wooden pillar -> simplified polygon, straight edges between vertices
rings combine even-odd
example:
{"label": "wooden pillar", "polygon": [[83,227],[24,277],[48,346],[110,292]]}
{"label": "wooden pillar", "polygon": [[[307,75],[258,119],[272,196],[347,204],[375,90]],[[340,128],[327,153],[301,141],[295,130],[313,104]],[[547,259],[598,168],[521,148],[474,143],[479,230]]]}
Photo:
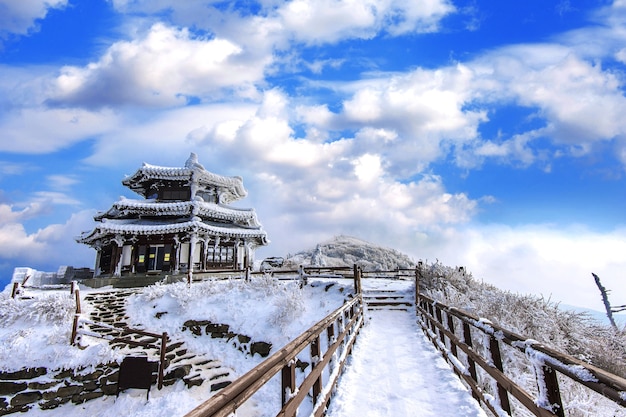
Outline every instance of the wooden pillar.
{"label": "wooden pillar", "polygon": [[174,245],[175,251],[174,249],[175,254],[174,267],[174,274],[176,275],[180,273],[180,265],[181,247],[181,243],[179,239],[178,235],[175,235],[173,239]]}
{"label": "wooden pillar", "polygon": [[195,232],[193,232],[190,237],[189,247],[188,266],[188,282],[190,285],[193,280],[194,261],[195,249],[197,241],[197,236]]}

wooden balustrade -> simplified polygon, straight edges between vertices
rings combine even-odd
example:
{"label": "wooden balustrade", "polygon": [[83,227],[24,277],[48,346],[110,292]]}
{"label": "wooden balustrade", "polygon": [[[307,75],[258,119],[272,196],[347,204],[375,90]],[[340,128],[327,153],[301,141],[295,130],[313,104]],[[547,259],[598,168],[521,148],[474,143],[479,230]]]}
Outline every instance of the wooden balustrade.
{"label": "wooden balustrade", "polygon": [[[544,417],[565,415],[558,384],[557,372],[562,374],[623,406],[626,406],[626,380],[568,355],[556,351],[536,341],[526,338],[471,314],[435,301],[424,294],[419,294],[416,306],[419,322],[428,337],[452,366],[456,374],[469,385],[475,398],[484,404],[495,416],[511,415],[511,404],[508,396],[513,397],[532,414]],[[522,352],[529,361],[529,367],[533,369],[537,380],[537,395],[533,396],[513,381],[503,368],[501,353],[502,343]],[[477,365],[495,384],[495,392],[489,393],[482,388],[477,370]],[[472,333],[481,334],[485,337],[485,357],[480,354],[473,341]],[[465,363],[461,362],[458,351],[464,352]],[[462,337],[458,336],[456,331],[457,323],[462,331]]]}
{"label": "wooden balustrade", "polygon": [[[313,400],[313,416],[320,416],[324,413],[345,362],[363,322],[362,296],[358,293],[355,298],[333,312],[285,346],[277,351],[263,362],[187,414],[186,417],[210,417],[228,416],[236,410],[275,375],[280,372],[282,407],[276,416],[295,417],[299,407],[311,391]],[[298,387],[296,380],[296,365],[297,355],[308,347],[310,351],[312,361],[310,370]],[[323,352],[321,339],[325,333],[327,349]],[[327,369],[328,381],[323,381],[323,371]]]}

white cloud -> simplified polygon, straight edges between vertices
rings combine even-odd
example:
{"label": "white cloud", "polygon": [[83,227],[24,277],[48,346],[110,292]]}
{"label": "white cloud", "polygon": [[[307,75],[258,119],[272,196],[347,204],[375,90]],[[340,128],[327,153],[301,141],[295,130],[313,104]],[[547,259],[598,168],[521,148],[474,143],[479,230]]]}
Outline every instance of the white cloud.
{"label": "white cloud", "polygon": [[145,35],[138,39],[130,41],[119,41],[110,46],[100,60],[83,67],[68,66],[61,69],[61,74],[57,77],[52,98],[52,103],[91,107],[112,106],[130,103],[146,106],[176,106],[185,104],[190,97],[204,98],[222,96],[221,89],[227,89],[245,97],[256,94],[254,84],[263,80],[264,70],[271,60],[271,56],[263,56],[254,60],[246,59],[242,47],[227,39],[194,37],[187,29],[178,29],[158,23],[151,27]]}
{"label": "white cloud", "polygon": [[45,18],[50,9],[61,9],[67,6],[68,0],[0,0],[0,38],[6,37],[10,34],[25,35],[36,29],[36,21]]}
{"label": "white cloud", "polygon": [[[74,237],[78,236],[82,231],[89,230],[93,225],[93,211],[82,211],[72,215],[65,224],[52,224],[33,233],[28,233],[20,221],[24,220],[24,216],[15,216],[7,221],[0,222],[0,259],[9,259],[14,267],[21,266],[29,266],[45,270],[54,270],[60,265],[91,266],[95,255],[92,250],[75,242]],[[7,209],[5,205],[0,205],[0,212],[4,213]]]}
{"label": "white cloud", "polygon": [[0,225],[6,225],[26,220],[27,219],[35,217],[43,213],[47,210],[45,205],[38,202],[34,202],[29,204],[21,210],[15,211],[13,205],[5,204],[0,204]]}
{"label": "white cloud", "polygon": [[[353,96],[344,101],[342,117],[345,123],[363,126],[362,130],[356,136],[359,141],[358,147],[381,153],[392,174],[401,177],[409,177],[422,171],[424,167],[442,157],[446,156],[452,145],[459,146],[474,141],[478,135],[477,130],[480,123],[486,119],[485,111],[467,110],[466,106],[474,99],[477,93],[472,88],[471,83],[473,74],[464,66],[459,65],[438,70],[418,69],[405,74],[381,75],[377,78],[355,83],[356,91]],[[373,132],[384,132],[385,140],[379,140],[380,135],[372,135]]]}
{"label": "white cloud", "polygon": [[54,108],[50,109],[34,107],[7,112],[0,116],[0,130],[2,130],[2,141],[0,141],[0,152],[39,153],[45,153],[52,152],[78,142],[83,141],[87,138],[99,135],[109,130],[118,123],[117,116],[109,111],[92,112],[80,109],[74,109]]}
{"label": "white cloud", "polygon": [[623,255],[626,250],[626,230],[618,228],[611,232],[595,232],[580,226],[558,229],[548,225],[527,225],[514,227],[495,224],[492,225],[437,229],[432,229],[411,242],[404,242],[422,259],[439,260],[446,265],[464,266],[473,274],[474,278],[488,282],[502,289],[525,294],[542,294],[553,301],[604,311],[600,296],[590,272],[598,273],[607,288],[611,289],[614,304],[623,304],[626,300],[626,285],[622,278],[626,263]]}

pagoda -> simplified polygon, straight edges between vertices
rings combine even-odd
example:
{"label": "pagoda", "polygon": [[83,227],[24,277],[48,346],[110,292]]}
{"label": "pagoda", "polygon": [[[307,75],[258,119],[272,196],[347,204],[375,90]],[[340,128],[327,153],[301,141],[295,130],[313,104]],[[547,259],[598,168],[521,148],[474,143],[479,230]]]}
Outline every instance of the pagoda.
{"label": "pagoda", "polygon": [[187,274],[218,269],[244,270],[252,265],[256,248],[268,244],[266,233],[262,228],[253,209],[230,208],[229,203],[242,199],[247,195],[241,177],[225,177],[209,172],[199,163],[196,155],[192,152],[184,167],[166,167],[144,164],[136,173],[123,179],[122,184],[140,195],[144,199],[128,199],[123,197],[106,212],[98,213],[93,219],[98,223],[93,230],[82,234],[77,240],[97,250],[94,277],[118,277],[134,275],[167,274]]}

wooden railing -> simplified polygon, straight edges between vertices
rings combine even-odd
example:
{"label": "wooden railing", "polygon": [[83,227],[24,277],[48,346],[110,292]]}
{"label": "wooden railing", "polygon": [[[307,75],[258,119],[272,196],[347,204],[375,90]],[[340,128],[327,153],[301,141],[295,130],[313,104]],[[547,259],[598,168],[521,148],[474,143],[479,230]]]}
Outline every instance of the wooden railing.
{"label": "wooden railing", "polygon": [[[281,390],[282,406],[277,416],[295,417],[298,409],[311,392],[313,416],[323,415],[348,355],[351,351],[357,335],[363,323],[363,311],[361,294],[357,293],[354,298],[316,324],[257,366],[190,412],[185,417],[209,417],[228,416],[233,413],[256,392],[280,372],[281,386],[275,388]],[[309,347],[312,365],[310,371],[297,387],[296,376],[297,355]],[[323,347],[322,339],[325,339],[325,351]],[[323,381],[323,376],[327,376],[328,381]]]}
{"label": "wooden railing", "polygon": [[[557,372],[564,375],[623,406],[626,406],[626,379],[616,376],[573,357],[556,351],[536,341],[526,338],[471,314],[435,301],[418,291],[418,300],[416,304],[418,320],[426,334],[453,368],[456,374],[469,385],[475,398],[485,405],[495,416],[512,415],[512,410],[509,394],[535,416],[565,416],[564,409],[560,393]],[[528,367],[534,371],[537,385],[537,393],[532,395],[518,385],[504,369],[502,363],[501,348],[503,343],[524,354],[528,361]],[[481,387],[495,380],[495,393],[488,393]],[[483,337],[484,353],[480,354],[475,342],[478,337]],[[477,366],[484,371],[480,373],[482,377],[491,378],[491,381],[481,381],[477,372]]]}

